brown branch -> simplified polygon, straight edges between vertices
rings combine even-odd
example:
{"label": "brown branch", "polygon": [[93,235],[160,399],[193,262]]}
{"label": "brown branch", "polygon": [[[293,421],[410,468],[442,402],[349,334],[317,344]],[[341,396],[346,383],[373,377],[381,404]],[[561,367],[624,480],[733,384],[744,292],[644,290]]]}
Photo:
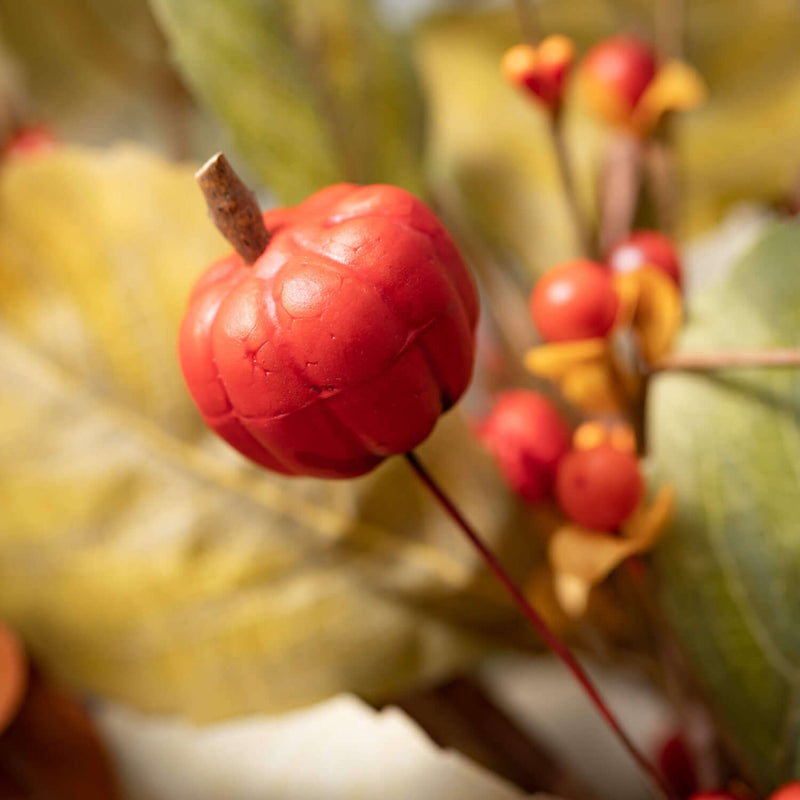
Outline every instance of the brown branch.
{"label": "brown branch", "polygon": [[643,160],[643,145],[636,137],[626,134],[619,134],[610,142],[603,165],[599,188],[600,223],[599,242],[600,251],[604,253],[629,233],[633,225],[641,189]]}
{"label": "brown branch", "polygon": [[715,352],[685,353],[670,354],[651,366],[650,374],[669,371],[706,372],[736,368],[783,368],[800,366],[800,348],[781,348],[768,350],[735,350]]}
{"label": "brown branch", "polygon": [[539,31],[539,27],[536,12],[529,0],[514,0],[515,10],[525,43],[536,46],[540,38]]}
{"label": "brown branch", "polygon": [[550,114],[549,121],[549,128],[565,199],[570,215],[576,237],[579,243],[583,255],[588,258],[593,257],[595,251],[591,229],[577,194],[571,160],[564,134],[563,119],[560,113]]}
{"label": "brown branch", "polygon": [[195,177],[205,197],[211,219],[226,239],[242,257],[246,264],[252,265],[267,247],[270,236],[264,224],[260,209],[254,195],[244,184],[221,152],[214,156],[196,173]]}
{"label": "brown branch", "polygon": [[656,0],[655,7],[655,28],[657,45],[659,56],[662,61],[672,58],[683,58],[684,34],[686,19],[686,12],[684,0]]}

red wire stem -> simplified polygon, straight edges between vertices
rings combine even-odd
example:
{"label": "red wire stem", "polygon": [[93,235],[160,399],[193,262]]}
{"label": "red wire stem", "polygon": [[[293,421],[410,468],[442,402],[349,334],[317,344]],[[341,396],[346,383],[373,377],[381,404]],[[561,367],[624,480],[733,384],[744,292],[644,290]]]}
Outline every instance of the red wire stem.
{"label": "red wire stem", "polygon": [[504,588],[517,607],[525,616],[549,648],[562,662],[575,678],[597,710],[624,747],[655,786],[659,794],[667,798],[672,798],[671,789],[659,771],[631,740],[600,694],[594,683],[568,647],[554,632],[530,603],[523,592],[515,583],[479,535],[467,521],[412,451],[404,455],[413,471],[480,554],[486,564]]}

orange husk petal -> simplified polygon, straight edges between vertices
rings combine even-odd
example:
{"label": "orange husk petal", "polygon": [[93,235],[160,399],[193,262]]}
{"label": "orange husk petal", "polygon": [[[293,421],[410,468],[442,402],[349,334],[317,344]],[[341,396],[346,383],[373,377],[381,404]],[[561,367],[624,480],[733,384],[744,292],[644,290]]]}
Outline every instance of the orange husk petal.
{"label": "orange husk petal", "polygon": [[632,120],[632,112],[630,106],[621,98],[603,83],[595,80],[584,72],[578,83],[578,95],[582,102],[598,117],[608,124],[626,129],[630,128]]}
{"label": "orange husk petal", "polygon": [[534,374],[545,378],[556,379],[562,377],[577,366],[596,361],[606,361],[609,356],[608,341],[604,338],[592,338],[584,340],[543,344],[530,349],[526,354],[524,363],[527,369]]}
{"label": "orange husk petal", "polygon": [[673,484],[665,484],[660,487],[650,504],[646,506],[640,506],[628,520],[622,525],[622,534],[626,540],[638,542],[638,547],[635,552],[644,552],[652,548],[663,534],[674,510],[675,500],[675,490]]}
{"label": "orange husk petal", "polygon": [[584,612],[591,588],[604,580],[618,565],[631,556],[651,549],[663,533],[671,515],[674,504],[674,489],[670,484],[660,488],[651,504],[639,508],[623,526],[622,535],[593,531],[571,524],[565,524],[556,529],[549,542],[548,556],[555,575],[555,591],[565,611],[571,615],[578,616]]}
{"label": "orange husk petal", "polygon": [[602,422],[594,421],[590,421],[581,424],[573,433],[572,447],[576,450],[591,450],[601,445],[608,437],[607,427]]}
{"label": "orange husk petal", "polygon": [[615,287],[620,295],[636,299],[631,324],[636,335],[642,357],[651,365],[669,351],[683,321],[683,305],[680,293],[673,281],[660,270],[650,267],[643,267],[632,272],[619,274],[614,277]]}
{"label": "orange husk petal", "polygon": [[538,64],[538,57],[536,49],[529,45],[523,44],[518,44],[506,51],[501,62],[501,71],[508,82],[525,87],[525,81],[536,71]]}
{"label": "orange husk petal", "polygon": [[557,600],[568,616],[575,618],[581,617],[586,611],[592,584],[579,577],[564,573],[557,573],[554,577],[554,588]]}
{"label": "orange husk petal", "polygon": [[637,449],[635,434],[631,426],[626,423],[617,423],[612,427],[608,437],[611,444],[614,448],[622,452],[635,453]]}
{"label": "orange husk petal", "polygon": [[626,406],[626,402],[610,362],[584,364],[577,366],[562,377],[559,383],[565,398],[587,413],[607,415],[617,415],[623,412]]}
{"label": "orange husk petal", "polygon": [[571,65],[575,57],[575,46],[572,40],[568,37],[562,34],[552,34],[541,41],[537,49],[540,64],[544,66],[566,66]]}
{"label": "orange husk petal", "polygon": [[634,127],[641,133],[650,133],[664,113],[671,111],[686,111],[697,107],[704,103],[708,93],[706,84],[702,77],[693,67],[679,60],[672,60],[667,62],[660,68],[640,99],[634,111],[632,122]]}

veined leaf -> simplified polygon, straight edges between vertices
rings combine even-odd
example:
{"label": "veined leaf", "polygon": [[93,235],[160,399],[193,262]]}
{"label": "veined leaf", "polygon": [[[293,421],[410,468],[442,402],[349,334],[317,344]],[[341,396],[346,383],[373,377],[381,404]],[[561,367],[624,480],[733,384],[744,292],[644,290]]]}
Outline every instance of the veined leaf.
{"label": "veined leaf", "polygon": [[[800,372],[796,369],[749,369],[704,375],[665,375],[655,378],[651,400],[651,440],[653,457],[664,478],[675,483],[678,503],[676,516],[657,553],[664,598],[674,624],[720,716],[729,727],[748,762],[766,788],[800,774],[800,537],[797,532],[800,515]],[[683,350],[753,349],[800,345],[800,227],[795,223],[775,223],[721,280],[700,291],[689,308],[689,323],[680,344]]]}
{"label": "veined leaf", "polygon": [[[75,686],[126,699],[146,709],[179,710],[201,718],[303,705],[346,689],[376,699],[464,666],[485,650],[489,639],[509,641],[525,627],[452,528],[398,458],[366,478],[350,482],[291,480],[256,470],[204,429],[183,385],[175,353],[177,326],[192,282],[225,245],[208,220],[189,167],[174,167],[137,149],[122,147],[104,153],[70,149],[6,166],[0,187],[0,615],[16,627],[45,666]],[[531,522],[512,505],[497,475],[453,411],[421,452],[479,527],[504,548],[520,579],[527,579],[541,551],[535,537],[520,534]]]}
{"label": "veined leaf", "polygon": [[421,104],[404,44],[382,27],[368,0],[150,0],[171,43],[178,65],[197,94],[228,126],[238,147],[265,184],[284,202],[297,202],[313,191],[340,180],[395,183],[415,192],[421,192]]}

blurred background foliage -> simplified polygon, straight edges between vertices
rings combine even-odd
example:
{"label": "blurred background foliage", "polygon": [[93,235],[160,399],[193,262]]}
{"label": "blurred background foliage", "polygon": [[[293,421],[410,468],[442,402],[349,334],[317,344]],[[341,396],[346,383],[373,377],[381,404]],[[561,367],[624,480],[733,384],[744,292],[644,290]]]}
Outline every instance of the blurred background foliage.
{"label": "blurred background foliage", "polygon": [[[397,3],[350,0],[0,0],[0,121],[4,136],[23,120],[48,124],[66,145],[45,159],[4,165],[0,182],[0,505],[0,613],[20,629],[38,658],[72,685],[134,702],[147,710],[178,710],[199,719],[303,705],[348,690],[377,701],[451,673],[500,645],[533,645],[514,614],[398,462],[350,485],[286,480],[257,473],[204,432],[183,389],[174,355],[175,330],[191,281],[225,246],[207,220],[189,166],[224,147],[267,202],[294,202],[333,180],[388,181],[426,196],[452,226],[484,282],[489,307],[531,339],[520,301],[541,269],[576,253],[542,112],[502,82],[499,57],[521,37],[513,10],[493,3]],[[680,630],[748,762],[765,785],[798,770],[798,650],[791,623],[798,611],[795,596],[780,591],[775,609],[744,611],[731,583],[744,569],[748,593],[796,585],[797,547],[782,527],[800,511],[788,485],[769,519],[737,519],[732,541],[775,529],[790,557],[757,561],[719,546],[719,501],[695,496],[712,490],[760,502],[739,470],[742,453],[729,434],[753,408],[733,411],[714,429],[716,395],[698,400],[695,436],[677,436],[692,389],[666,378],[657,392],[654,454],[668,478],[707,451],[728,467],[679,488],[685,499],[660,575]],[[773,204],[794,190],[800,166],[800,6],[791,0],[687,0],[683,52],[709,82],[710,102],[674,123],[681,200],[677,228],[683,241],[710,231],[740,202]],[[534,519],[509,498],[492,466],[470,441],[465,420],[454,412],[424,449],[434,469],[491,538],[554,622],[565,625],[554,604]],[[797,265],[794,238],[781,239],[730,272],[724,303],[691,305],[686,346],[716,342],[732,306],[745,315],[754,273],[769,260],[775,289],[741,330],[735,344],[791,344],[798,292],[779,278]],[[583,53],[599,37],[622,30],[658,38],[653,4],[644,0],[545,0],[536,4],[541,31],[568,33]],[[565,121],[582,199],[591,208],[611,137],[572,95]],[[590,621],[612,645],[642,646],[641,622],[624,613],[612,588],[596,593]],[[725,698],[743,691],[757,703],[763,675],[776,682],[757,725],[746,713],[725,713]],[[784,469],[774,437],[756,442],[758,468],[770,474]],[[769,635],[741,645],[742,631],[764,612],[775,619]],[[485,367],[469,408],[483,409],[485,386],[506,379]],[[770,388],[797,405],[797,379]],[[723,582],[704,584],[686,570],[688,562]],[[725,404],[732,389],[715,387]],[[676,550],[695,536],[696,549]],[[686,622],[686,607],[703,611]]]}

